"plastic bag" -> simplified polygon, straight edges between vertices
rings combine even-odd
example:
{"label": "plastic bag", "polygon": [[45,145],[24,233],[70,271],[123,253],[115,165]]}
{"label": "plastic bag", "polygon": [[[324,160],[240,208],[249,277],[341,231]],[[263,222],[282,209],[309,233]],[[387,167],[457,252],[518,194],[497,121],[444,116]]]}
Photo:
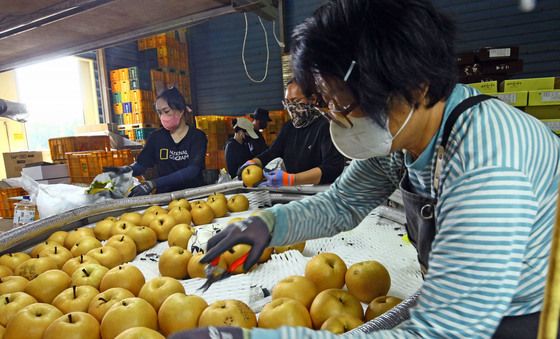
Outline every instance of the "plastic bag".
{"label": "plastic bag", "polygon": [[218,184],[225,183],[233,181],[233,179],[229,174],[224,168],[222,168],[219,173],[218,181],[217,182]]}
{"label": "plastic bag", "polygon": [[[103,173],[97,176],[92,183],[89,188],[65,184],[56,184],[48,185],[39,183],[27,175],[23,174],[21,178],[12,178],[6,181],[11,185],[23,187],[29,194],[32,202],[36,204],[40,217],[43,218],[58,214],[73,209],[105,201],[124,197],[137,181],[130,172],[118,176],[113,173]],[[91,194],[86,193],[97,182],[104,182],[106,187]]]}

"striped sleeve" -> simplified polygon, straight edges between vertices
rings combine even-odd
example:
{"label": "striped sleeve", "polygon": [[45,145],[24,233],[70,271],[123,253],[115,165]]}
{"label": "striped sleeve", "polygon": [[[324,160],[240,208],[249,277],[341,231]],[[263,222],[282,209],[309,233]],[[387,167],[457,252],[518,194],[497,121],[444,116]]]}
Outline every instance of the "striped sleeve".
{"label": "striped sleeve", "polygon": [[[270,209],[275,217],[275,223],[271,241],[272,246],[295,243],[305,240],[323,237],[331,236],[353,228],[360,223],[367,214],[373,209],[385,201],[397,187],[396,170],[398,166],[392,157],[386,157],[357,161],[352,161],[350,165],[326,192],[299,201],[295,201],[285,205],[279,205]],[[395,179],[389,174],[395,173]]]}

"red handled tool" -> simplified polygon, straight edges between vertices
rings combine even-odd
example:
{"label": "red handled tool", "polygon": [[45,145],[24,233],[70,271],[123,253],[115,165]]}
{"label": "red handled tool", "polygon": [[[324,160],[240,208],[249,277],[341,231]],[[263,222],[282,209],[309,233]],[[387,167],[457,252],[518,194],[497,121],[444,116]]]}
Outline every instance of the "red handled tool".
{"label": "red handled tool", "polygon": [[203,292],[207,291],[210,286],[215,282],[224,279],[228,277],[239,267],[244,264],[249,254],[249,251],[234,261],[229,267],[225,268],[218,266],[219,260],[220,262],[220,257],[215,258],[205,269],[207,280],[199,289],[203,291]]}

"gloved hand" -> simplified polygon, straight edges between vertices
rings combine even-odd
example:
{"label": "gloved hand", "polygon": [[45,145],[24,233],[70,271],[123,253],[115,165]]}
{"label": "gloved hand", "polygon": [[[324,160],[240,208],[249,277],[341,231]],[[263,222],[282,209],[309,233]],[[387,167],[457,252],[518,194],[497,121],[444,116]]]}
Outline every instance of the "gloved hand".
{"label": "gloved hand", "polygon": [[241,179],[241,175],[243,170],[247,167],[251,165],[254,165],[259,166],[257,162],[253,160],[249,160],[239,167],[239,168],[236,175],[237,175],[238,178]]}
{"label": "gloved hand", "polygon": [[291,186],[295,186],[295,174],[291,174],[279,169],[268,172],[264,172],[265,181],[260,184],[259,183],[259,187],[270,187]]}
{"label": "gloved hand", "polygon": [[248,335],[248,330],[237,327],[207,327],[205,328],[199,328],[175,333],[168,338],[173,339],[219,339],[226,338],[237,339],[241,339],[245,338],[243,333],[247,332]]}
{"label": "gloved hand", "polygon": [[147,181],[143,183],[138,185],[137,185],[131,189],[130,194],[129,192],[128,197],[132,197],[148,195],[155,189],[155,183],[151,181]]}
{"label": "gloved hand", "polygon": [[131,166],[118,166],[114,167],[103,167],[103,172],[112,172],[118,175],[120,175],[126,173],[127,173],[133,170]]}
{"label": "gloved hand", "polygon": [[256,216],[252,216],[242,221],[231,224],[208,240],[207,245],[207,251],[205,256],[201,258],[200,262],[204,264],[209,263],[224,252],[239,244],[248,244],[252,247],[246,260],[243,266],[245,271],[249,271],[250,268],[257,263],[262,253],[271,241],[271,233],[274,222],[274,217],[271,212],[261,211]]}

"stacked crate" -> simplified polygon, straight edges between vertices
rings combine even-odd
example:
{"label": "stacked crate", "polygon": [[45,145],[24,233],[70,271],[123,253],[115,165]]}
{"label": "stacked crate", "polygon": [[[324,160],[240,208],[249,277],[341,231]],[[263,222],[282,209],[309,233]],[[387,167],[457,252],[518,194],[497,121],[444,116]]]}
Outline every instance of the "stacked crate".
{"label": "stacked crate", "polygon": [[146,140],[147,136],[159,125],[159,120],[153,108],[154,104],[154,94],[150,91],[151,85],[149,73],[136,66],[132,67],[114,70],[110,72],[113,105],[113,109],[119,132],[122,135],[127,137],[132,140]]}
{"label": "stacked crate", "polygon": [[262,134],[266,142],[269,146],[275,141],[280,131],[284,125],[289,119],[288,113],[284,110],[279,110],[277,111],[270,111],[269,114],[271,121],[269,121],[267,127]]}
{"label": "stacked crate", "polygon": [[[208,141],[206,159],[206,169],[220,169],[226,167],[225,156],[224,152],[225,144],[229,136],[234,135],[233,124],[233,120],[242,117],[240,116],[196,116],[196,124],[197,128],[203,131],[207,135]],[[277,136],[284,125],[289,119],[286,111],[281,110],[279,111],[270,111],[269,114],[271,120],[262,135],[269,146],[276,140]],[[249,116],[243,116],[247,118]]]}
{"label": "stacked crate", "polygon": [[196,116],[196,124],[197,128],[203,131],[207,136],[208,140],[206,158],[206,169],[220,169],[226,167],[225,162],[224,149],[228,134],[228,123],[231,127],[231,119],[224,116]]}
{"label": "stacked crate", "polygon": [[173,86],[176,86],[183,95],[188,103],[192,102],[191,97],[188,55],[188,47],[185,41],[185,30],[181,31],[172,31],[138,40],[138,49],[142,52],[145,65],[150,68],[150,76],[152,92],[156,94],[163,89]]}
{"label": "stacked crate", "polygon": [[188,72],[188,47],[185,41],[185,30],[181,30],[179,31],[172,31],[144,38],[138,40],[138,51],[144,51],[156,48],[157,62],[160,68],[166,68]]}
{"label": "stacked crate", "polygon": [[90,184],[97,175],[103,173],[103,167],[124,166],[132,164],[135,160],[138,152],[132,150],[127,149],[123,150],[103,151],[75,152],[67,153],[68,165],[72,183],[79,183]]}
{"label": "stacked crate", "polygon": [[52,161],[57,163],[66,162],[68,152],[102,150],[107,151],[111,149],[110,140],[109,136],[81,136],[77,137],[69,137],[53,138],[49,139],[49,147]]}

